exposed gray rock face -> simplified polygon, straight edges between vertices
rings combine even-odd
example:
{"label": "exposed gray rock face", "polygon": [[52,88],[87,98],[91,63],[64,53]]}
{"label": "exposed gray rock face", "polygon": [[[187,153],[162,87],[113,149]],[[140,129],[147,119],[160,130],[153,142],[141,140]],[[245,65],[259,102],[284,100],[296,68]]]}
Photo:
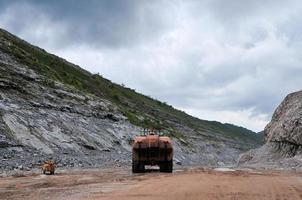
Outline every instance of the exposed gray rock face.
{"label": "exposed gray rock face", "polygon": [[239,160],[239,164],[246,165],[250,165],[264,167],[274,167],[289,168],[302,169],[302,90],[288,95],[278,107],[274,113],[271,122],[266,126],[264,131],[266,139],[266,144],[262,147],[258,149],[249,151],[241,156]]}
{"label": "exposed gray rock face", "polygon": [[278,107],[272,117],[272,121],[266,126],[265,131],[266,138],[268,142],[279,142],[288,143],[293,145],[302,146],[302,90],[288,95],[284,100]]}
{"label": "exposed gray rock face", "polygon": [[[44,160],[51,159],[57,161],[59,167],[91,167],[119,165],[131,165],[131,139],[140,133],[141,129],[131,124],[121,113],[116,106],[107,100],[82,92],[71,87],[47,78],[37,73],[26,66],[19,63],[12,57],[0,51],[0,168],[0,172],[16,169],[28,170],[38,167]],[[186,140],[179,138],[173,138],[175,153],[175,162],[184,165],[229,165],[234,163],[239,155],[243,150],[243,143],[237,143],[233,138],[227,137],[220,133],[206,132],[199,132],[187,126],[171,121],[179,132],[185,135]]]}
{"label": "exposed gray rock face", "polygon": [[[55,82],[39,75],[25,66],[15,62],[10,56],[0,52],[0,159],[2,159],[0,166],[0,170],[13,169],[15,164],[19,165],[25,162],[25,165],[38,164],[44,160],[50,158],[55,158],[56,160],[71,160],[86,161],[92,165],[98,162],[102,164],[108,160],[114,161],[125,154],[129,154],[130,150],[129,140],[140,130],[128,122],[122,114],[108,101],[90,95],[84,94],[72,88],[69,88],[58,82]],[[114,158],[110,158],[110,151],[119,152]],[[100,158],[97,162],[92,162],[95,156]],[[130,160],[128,155],[119,160]],[[68,163],[67,161],[61,163]]]}

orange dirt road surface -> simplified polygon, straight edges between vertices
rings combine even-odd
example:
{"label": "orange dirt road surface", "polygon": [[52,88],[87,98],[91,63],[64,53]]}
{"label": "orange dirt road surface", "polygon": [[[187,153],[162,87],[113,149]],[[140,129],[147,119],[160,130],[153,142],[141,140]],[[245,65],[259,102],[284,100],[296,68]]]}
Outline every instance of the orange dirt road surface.
{"label": "orange dirt road surface", "polygon": [[179,170],[171,174],[160,173],[155,171],[149,171],[148,173],[132,175],[130,169],[124,169],[85,170],[60,171],[55,175],[26,174],[20,177],[12,177],[0,178],[0,199],[45,200],[132,200],[200,200],[214,199],[247,200],[252,199],[259,200],[263,199],[268,200],[272,199],[279,200],[302,200],[302,174],[293,172],[240,170],[234,171],[219,171],[201,168]]}

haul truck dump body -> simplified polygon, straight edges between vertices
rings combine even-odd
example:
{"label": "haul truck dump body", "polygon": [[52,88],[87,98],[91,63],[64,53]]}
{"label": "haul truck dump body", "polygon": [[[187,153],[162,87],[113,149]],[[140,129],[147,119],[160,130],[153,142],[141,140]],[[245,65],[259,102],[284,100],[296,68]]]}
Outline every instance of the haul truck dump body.
{"label": "haul truck dump body", "polygon": [[139,136],[135,138],[132,149],[132,170],[134,173],[141,172],[145,171],[145,165],[157,165],[160,167],[160,171],[165,172],[172,172],[173,168],[173,148],[172,143],[170,138],[165,136],[161,136],[151,133],[145,136]]}

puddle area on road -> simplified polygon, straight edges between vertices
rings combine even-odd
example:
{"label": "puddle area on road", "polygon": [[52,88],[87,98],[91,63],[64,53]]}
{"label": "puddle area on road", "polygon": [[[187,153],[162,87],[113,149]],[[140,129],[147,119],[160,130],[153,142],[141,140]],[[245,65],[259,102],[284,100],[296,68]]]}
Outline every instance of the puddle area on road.
{"label": "puddle area on road", "polygon": [[172,171],[174,172],[172,173],[176,173],[183,172],[186,170],[182,169],[177,169]]}
{"label": "puddle area on road", "polygon": [[214,168],[214,171],[225,172],[232,172],[236,171],[236,170],[229,168]]}

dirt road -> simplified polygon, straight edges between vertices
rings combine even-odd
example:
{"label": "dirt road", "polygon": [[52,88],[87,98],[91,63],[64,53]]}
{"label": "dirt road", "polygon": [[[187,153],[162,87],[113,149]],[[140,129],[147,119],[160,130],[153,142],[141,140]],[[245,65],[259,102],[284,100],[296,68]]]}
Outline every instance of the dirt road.
{"label": "dirt road", "polygon": [[148,173],[137,175],[132,175],[129,169],[113,169],[109,170],[97,170],[75,171],[68,172],[62,171],[53,176],[42,175],[38,174],[29,174],[24,177],[16,177],[0,178],[0,199],[20,199],[24,200],[29,199],[33,200],[37,199],[42,200],[46,199],[57,200],[55,199],[78,200],[86,199],[93,200],[149,200],[153,199],[160,200],[165,200],[170,199],[177,200],[236,199],[240,200],[245,199],[268,199],[266,200],[274,199],[279,200],[302,199],[302,173],[297,173],[262,171],[230,171],[224,172],[207,169],[198,169],[179,171],[169,174],[165,174],[153,171]]}

